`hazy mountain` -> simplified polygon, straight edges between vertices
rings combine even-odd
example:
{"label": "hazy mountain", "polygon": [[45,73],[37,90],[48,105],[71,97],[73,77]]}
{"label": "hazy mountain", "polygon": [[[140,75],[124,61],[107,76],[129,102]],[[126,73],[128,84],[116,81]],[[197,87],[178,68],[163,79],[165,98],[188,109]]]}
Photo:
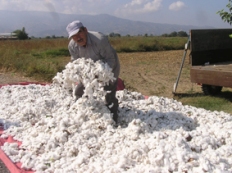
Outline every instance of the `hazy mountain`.
{"label": "hazy mountain", "polygon": [[185,25],[180,25],[166,24],[145,22],[139,21],[135,21],[119,18],[109,15],[105,14],[93,15],[86,15],[66,14],[47,12],[23,11],[0,11],[0,33],[9,33],[15,30],[20,29],[24,27],[29,36],[41,37],[52,36],[67,36],[66,29],[67,24],[74,20],[79,20],[89,29],[87,30],[99,31],[105,34],[113,33],[118,33],[122,35],[142,35],[146,34],[159,35],[166,33],[170,33],[174,31],[184,31],[188,33],[190,29],[196,29],[200,27]]}

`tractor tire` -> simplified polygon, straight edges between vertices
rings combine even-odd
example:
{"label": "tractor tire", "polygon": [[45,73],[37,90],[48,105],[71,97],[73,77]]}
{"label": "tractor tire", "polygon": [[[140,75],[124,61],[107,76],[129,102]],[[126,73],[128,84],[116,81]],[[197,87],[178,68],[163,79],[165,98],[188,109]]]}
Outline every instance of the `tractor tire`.
{"label": "tractor tire", "polygon": [[216,95],[220,93],[222,89],[222,86],[216,86],[210,85],[202,84],[202,90],[205,95]]}

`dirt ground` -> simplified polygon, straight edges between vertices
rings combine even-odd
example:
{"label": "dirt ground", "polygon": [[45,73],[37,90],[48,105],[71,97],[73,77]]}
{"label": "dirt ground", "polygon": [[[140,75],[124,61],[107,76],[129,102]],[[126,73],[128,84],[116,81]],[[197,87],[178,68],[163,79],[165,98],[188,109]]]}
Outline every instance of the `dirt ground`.
{"label": "dirt ground", "polygon": [[36,80],[35,79],[26,77],[21,74],[19,74],[11,72],[0,72],[0,84],[10,84],[20,82],[36,82]]}
{"label": "dirt ground", "polygon": [[[166,97],[173,98],[173,93],[174,83],[176,83],[177,77],[179,73],[182,60],[184,56],[184,50],[178,50],[176,51],[163,51],[155,52],[133,53],[128,53],[130,54],[125,53],[119,54],[121,65],[121,72],[120,76],[125,82],[127,88],[131,90],[137,91],[145,95],[149,95],[149,96],[153,95]],[[190,74],[189,53],[187,52],[184,63],[179,80],[176,91],[176,93],[184,93],[201,92],[201,86],[191,83],[190,78]]]}
{"label": "dirt ground", "polygon": [[0,158],[0,173],[10,173],[10,172],[3,162],[2,161]]}

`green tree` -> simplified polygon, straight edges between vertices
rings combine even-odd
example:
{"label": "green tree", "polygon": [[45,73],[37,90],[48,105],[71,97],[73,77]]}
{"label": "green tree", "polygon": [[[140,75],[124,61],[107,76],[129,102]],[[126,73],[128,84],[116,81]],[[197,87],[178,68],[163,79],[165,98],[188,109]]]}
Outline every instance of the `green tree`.
{"label": "green tree", "polygon": [[169,34],[165,33],[160,36],[164,37],[168,37],[168,35]]}
{"label": "green tree", "polygon": [[23,40],[28,39],[28,34],[26,32],[24,27],[23,26],[22,30],[16,30],[12,32],[15,33],[17,37],[19,40]]}
{"label": "green tree", "polygon": [[112,33],[109,34],[109,37],[121,37],[121,35],[117,33],[112,32]]}
{"label": "green tree", "polygon": [[187,37],[189,35],[187,33],[183,31],[179,31],[177,34],[178,37]]}
{"label": "green tree", "polygon": [[177,36],[177,32],[175,31],[171,33],[168,35],[171,37],[176,37]]}
{"label": "green tree", "polygon": [[216,13],[219,14],[224,22],[226,22],[230,24],[231,26],[232,22],[232,0],[229,0],[229,3],[225,6],[227,7],[229,11],[224,11],[224,9],[221,10]]}

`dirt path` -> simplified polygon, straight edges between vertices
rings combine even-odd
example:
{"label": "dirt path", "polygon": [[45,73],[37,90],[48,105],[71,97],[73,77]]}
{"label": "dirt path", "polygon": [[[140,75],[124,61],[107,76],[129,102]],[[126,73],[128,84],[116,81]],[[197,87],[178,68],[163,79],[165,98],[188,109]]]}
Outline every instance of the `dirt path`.
{"label": "dirt path", "polygon": [[21,75],[15,73],[7,72],[1,72],[0,75],[0,84],[8,84],[20,82],[35,82],[35,80],[31,78],[25,77]]}

